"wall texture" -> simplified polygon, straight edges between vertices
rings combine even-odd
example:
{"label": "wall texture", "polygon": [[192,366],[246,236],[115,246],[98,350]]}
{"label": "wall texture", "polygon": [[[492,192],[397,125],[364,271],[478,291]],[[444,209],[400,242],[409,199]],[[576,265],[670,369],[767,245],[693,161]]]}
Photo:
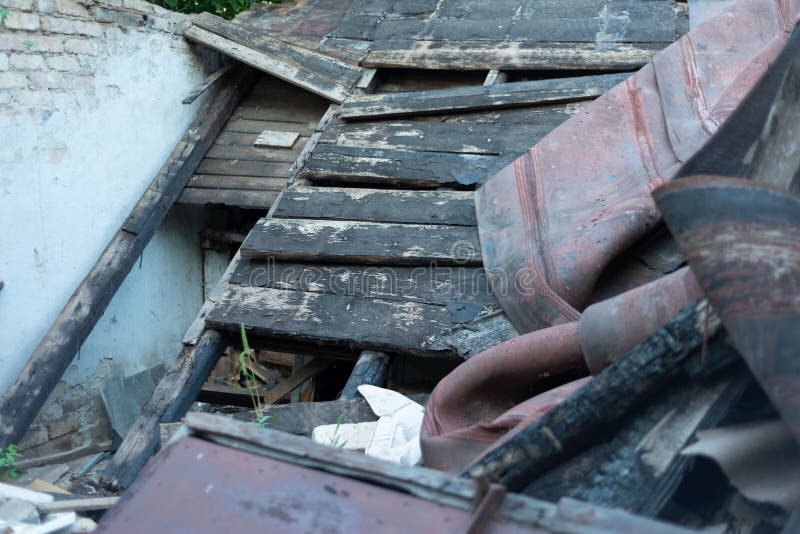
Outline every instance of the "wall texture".
{"label": "wall texture", "polygon": [[[185,18],[140,1],[0,0],[8,15],[0,31],[0,280],[5,286],[0,291],[0,392],[8,387],[59,312],[196,115],[204,97],[188,107],[180,102],[216,66],[219,59],[190,47],[180,35],[189,24]],[[202,303],[202,263],[198,235],[203,223],[203,210],[174,210],[145,251],[138,267],[130,274],[49,401],[24,443],[34,454],[69,448],[92,436],[95,440],[111,436],[97,390],[110,375],[133,373],[176,358],[182,336]]]}

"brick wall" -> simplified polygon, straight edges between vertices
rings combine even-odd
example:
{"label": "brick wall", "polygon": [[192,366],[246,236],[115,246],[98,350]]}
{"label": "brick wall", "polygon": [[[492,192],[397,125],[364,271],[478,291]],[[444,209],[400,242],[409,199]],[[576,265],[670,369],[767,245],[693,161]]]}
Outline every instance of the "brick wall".
{"label": "brick wall", "polygon": [[0,7],[8,9],[8,15],[0,31],[0,106],[18,104],[25,108],[42,107],[53,101],[53,93],[95,92],[94,68],[99,56],[108,55],[110,49],[123,33],[134,31],[146,32],[153,31],[171,33],[179,37],[189,24],[188,18],[139,0],[74,1],[70,0],[0,0]]}

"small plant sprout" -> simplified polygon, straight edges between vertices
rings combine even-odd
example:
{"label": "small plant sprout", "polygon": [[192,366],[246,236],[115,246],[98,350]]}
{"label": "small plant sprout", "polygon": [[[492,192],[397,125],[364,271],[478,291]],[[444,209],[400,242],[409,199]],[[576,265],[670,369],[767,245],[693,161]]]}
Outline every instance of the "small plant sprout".
{"label": "small plant sprout", "polygon": [[16,445],[12,444],[4,448],[0,448],[0,479],[7,477],[12,480],[16,480],[19,479],[22,473],[15,465],[15,460],[19,453]]}
{"label": "small plant sprout", "polygon": [[6,20],[10,13],[8,9],[2,8],[0,8],[0,26],[3,26]]}
{"label": "small plant sprout", "polygon": [[257,421],[259,426],[263,425],[270,417],[263,414],[263,408],[258,390],[252,384],[258,384],[255,374],[251,371],[249,363],[252,365],[255,361],[254,351],[249,346],[244,325],[240,323],[243,350],[239,354],[240,373],[244,376],[254,409]]}
{"label": "small plant sprout", "polygon": [[336,448],[343,448],[347,444],[347,440],[343,440],[339,434],[340,428],[342,424],[344,418],[344,414],[340,414],[337,420],[337,423],[330,441],[329,446]]}

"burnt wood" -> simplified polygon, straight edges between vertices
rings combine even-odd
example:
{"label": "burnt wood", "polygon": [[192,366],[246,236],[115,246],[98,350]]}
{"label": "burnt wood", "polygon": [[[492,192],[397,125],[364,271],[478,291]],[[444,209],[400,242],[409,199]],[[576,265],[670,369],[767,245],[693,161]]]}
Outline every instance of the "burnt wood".
{"label": "burnt wood", "polygon": [[274,212],[274,216],[280,218],[312,218],[393,223],[438,224],[477,226],[472,192],[448,191],[400,191],[369,189],[299,186],[285,192],[280,203]]}
{"label": "burnt wood", "polygon": [[388,377],[391,361],[391,356],[383,352],[369,351],[363,351],[359,357],[339,397],[340,400],[354,399],[363,397],[358,390],[359,385],[372,385],[381,387],[385,385]]}
{"label": "burnt wood", "polygon": [[271,258],[280,260],[341,263],[346,262],[388,265],[427,265],[433,262],[442,265],[481,265],[481,253],[476,227],[415,224],[398,224],[310,219],[261,219],[247,237],[241,248],[242,257]]}
{"label": "burnt wood", "polygon": [[589,76],[506,83],[476,87],[466,87],[434,91],[409,92],[384,95],[370,95],[353,97],[344,102],[341,107],[340,116],[346,121],[369,120],[494,109],[550,104],[592,99],[628,78],[628,74],[608,74]]}
{"label": "burnt wood", "polygon": [[480,307],[496,307],[497,303],[489,290],[486,273],[479,267],[462,266],[437,268],[433,267],[375,266],[346,264],[342,265],[310,264],[242,258],[230,278],[230,283],[242,285],[299,291],[425,303],[445,306],[451,303],[468,304]]}
{"label": "burnt wood", "polygon": [[186,37],[307,90],[338,103],[342,102],[348,95],[360,77],[362,69],[339,60],[289,43],[278,38],[264,35],[210,14],[205,13],[192,18],[194,25],[185,32]]}
{"label": "burnt wood", "polygon": [[319,145],[312,153],[310,159],[301,171],[299,176],[313,181],[328,180],[341,182],[391,184],[407,187],[437,187],[441,186],[472,187],[486,180],[490,172],[501,167],[504,160],[491,155],[462,154],[405,150],[379,149],[364,147],[328,145]]}
{"label": "burnt wood", "polygon": [[238,331],[240,324],[244,324],[249,334],[318,343],[342,344],[353,348],[411,353],[426,356],[455,357],[455,350],[432,351],[425,348],[426,338],[444,332],[454,326],[451,314],[445,306],[321,293],[315,293],[231,285],[217,300],[215,306],[205,317],[206,328]]}
{"label": "burnt wood", "polygon": [[242,68],[209,100],[122,225],[66,304],[11,386],[0,400],[0,447],[18,442],[86,339],[169,210],[196,169],[202,158],[243,94],[253,82],[253,71]]}
{"label": "burnt wood", "polygon": [[570,397],[545,415],[479,459],[468,471],[473,476],[485,475],[515,491],[521,490],[542,474],[593,443],[614,428],[617,422],[661,388],[679,371],[682,363],[721,327],[718,319],[704,300],[685,309],[666,325],[604,370]]}

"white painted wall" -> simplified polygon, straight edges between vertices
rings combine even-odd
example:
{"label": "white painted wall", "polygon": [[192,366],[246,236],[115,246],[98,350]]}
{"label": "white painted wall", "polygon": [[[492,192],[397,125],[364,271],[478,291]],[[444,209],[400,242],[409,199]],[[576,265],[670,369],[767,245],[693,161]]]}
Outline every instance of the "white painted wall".
{"label": "white painted wall", "polygon": [[[0,81],[0,278],[6,285],[0,292],[0,392],[8,387],[68,299],[192,121],[203,99],[188,107],[180,100],[207,75],[202,63],[178,35],[151,29],[120,28],[108,23],[98,35],[88,36],[94,53],[78,55],[81,72],[48,71],[67,85],[46,89],[34,81],[49,72],[24,72],[29,84],[21,88],[19,75]],[[173,212],[145,250],[141,264],[132,271],[64,378],[69,385],[82,382],[108,366],[127,374],[176,358],[181,338],[202,303],[202,258],[197,237],[202,224],[200,212],[187,209]],[[48,43],[52,53],[52,35],[30,29],[5,48],[20,48],[19,41]],[[50,57],[68,57],[55,45],[56,55],[42,53],[50,67]],[[77,36],[63,36],[63,43]]]}

